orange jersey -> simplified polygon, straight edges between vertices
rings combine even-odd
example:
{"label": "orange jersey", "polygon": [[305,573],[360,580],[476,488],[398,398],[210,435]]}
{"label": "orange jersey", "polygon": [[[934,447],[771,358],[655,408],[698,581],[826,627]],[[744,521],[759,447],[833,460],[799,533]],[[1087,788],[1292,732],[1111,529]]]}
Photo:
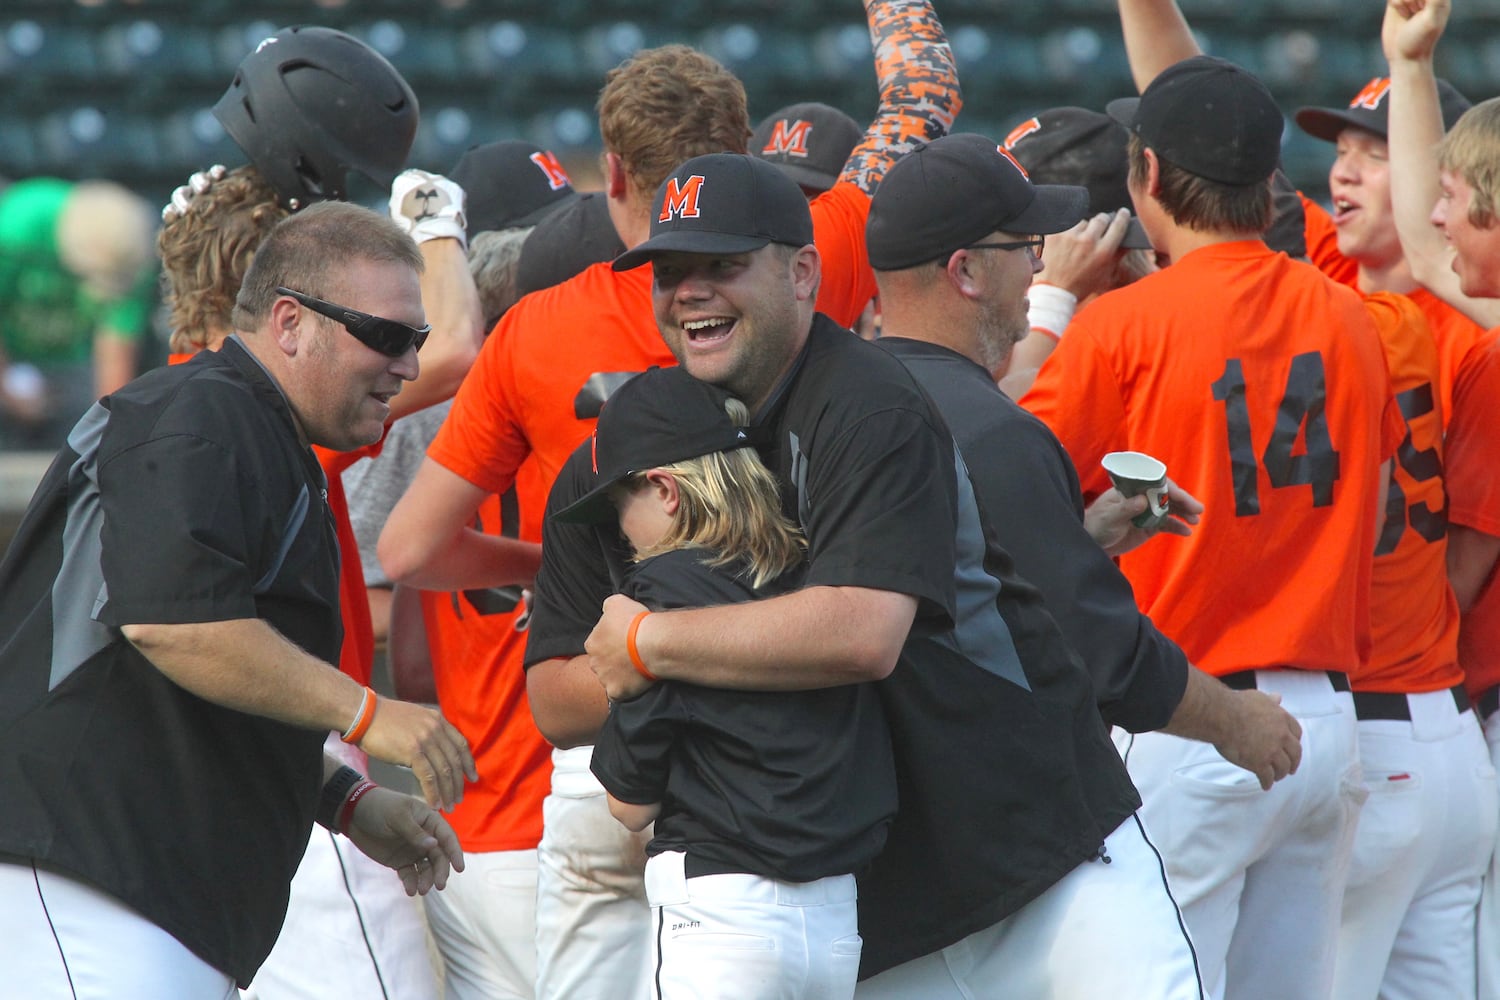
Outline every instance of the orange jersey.
{"label": "orange jersey", "polygon": [[814,226],[815,242],[822,259],[822,277],[818,292],[817,309],[844,327],[852,327],[877,291],[874,274],[869,264],[865,241],[865,231],[871,199],[863,190],[851,183],[839,182],[810,203]]}
{"label": "orange jersey", "polygon": [[1448,688],[1463,682],[1457,651],[1459,625],[1458,604],[1448,583],[1446,560],[1446,499],[1443,474],[1443,418],[1437,393],[1439,367],[1437,350],[1422,312],[1408,297],[1391,293],[1377,293],[1364,300],[1382,340],[1393,389],[1407,429],[1387,483],[1387,503],[1376,544],[1370,604],[1372,651],[1369,667],[1351,679],[1355,691],[1424,692]]}
{"label": "orange jersey", "polygon": [[594,264],[570,280],[526,296],[499,320],[455,397],[452,409],[427,452],[429,457],[489,493],[502,494],[510,489],[521,466],[529,457],[540,463],[543,491],[536,497],[520,497],[520,536],[538,542],[547,489],[568,456],[591,431],[597,412],[608,392],[623,379],[650,366],[676,364],[655,326],[651,302],[652,271],[649,266],[615,273],[607,262]]}
{"label": "orange jersey", "polygon": [[1110,487],[1099,460],[1110,451],[1136,449],[1165,461],[1169,476],[1203,501],[1207,510],[1190,538],[1164,537],[1121,557],[1141,609],[1203,669],[1217,676],[1246,669],[1287,667],[1357,672],[1368,658],[1370,589],[1381,461],[1392,454],[1404,434],[1374,326],[1358,295],[1256,240],[1211,245],[1191,252],[1164,270],[1101,297],[1079,312],[1022,402],[1051,426],[1073,459],[1087,498]]}
{"label": "orange jersey", "polygon": [[1359,267],[1355,261],[1343,255],[1338,247],[1337,230],[1328,212],[1320,205],[1307,198],[1299,192],[1304,214],[1305,238],[1308,260],[1331,279],[1352,287],[1356,285]]}
{"label": "orange jersey", "polygon": [[[539,543],[546,498],[563,462],[591,432],[602,401],[624,379],[653,365],[676,364],[656,327],[651,300],[652,269],[648,266],[618,273],[602,262],[559,285],[530,294],[510,309],[495,327],[456,396],[451,411],[429,449],[428,457],[491,494],[502,495],[514,488],[515,512],[504,533]],[[450,819],[466,850],[503,850],[535,847],[540,835],[542,801],[550,787],[550,748],[535,727],[525,695],[524,634],[514,631],[517,610],[486,615],[465,595],[425,594],[423,603],[438,695],[446,713],[470,741],[483,782],[470,788]],[[862,238],[870,200],[858,187],[842,182],[812,202],[816,242],[824,262],[817,307],[845,325],[852,324],[876,291]],[[485,529],[494,532],[499,508],[490,502],[480,510]]]}
{"label": "orange jersey", "polygon": [[[488,590],[453,593],[422,591],[421,598],[435,682],[445,716],[466,735],[483,781],[466,786],[464,800],[447,816],[465,850],[481,852],[527,850],[537,847],[543,829],[540,803],[550,789],[552,749],[533,725],[523,674],[512,666],[522,657],[526,635],[515,628],[525,606],[512,603],[514,592]],[[475,528],[490,534],[515,533],[515,526],[503,524],[502,508],[515,517],[511,504],[491,494],[480,507]],[[528,462],[518,474],[518,493],[534,494],[536,488],[526,482],[536,464]]]}
{"label": "orange jersey", "polygon": [[[337,452],[315,446],[314,451],[324,471],[328,484],[327,501],[333,518],[340,555],[340,605],[343,633],[338,669],[363,685],[369,685],[372,674],[375,644],[363,571],[341,478],[341,472],[359,459],[379,454],[381,441],[349,452]],[[191,360],[197,352],[169,354],[169,364],[178,364]]]}
{"label": "orange jersey", "polygon": [[1420,287],[1406,294],[1421,309],[1427,320],[1437,347],[1440,373],[1439,386],[1444,425],[1447,429],[1454,411],[1453,393],[1466,359],[1477,346],[1489,339],[1489,334],[1483,328],[1424,288]]}
{"label": "orange jersey", "polygon": [[[1452,414],[1452,390],[1463,358],[1487,334],[1483,328],[1424,288],[1418,287],[1404,294],[1417,305],[1424,315],[1437,346],[1439,362],[1439,379],[1436,385],[1445,427]],[[1336,229],[1327,211],[1304,197],[1305,231],[1309,260],[1329,277],[1358,291],[1358,264],[1338,251]]]}
{"label": "orange jersey", "polygon": [[[1466,359],[1454,390],[1454,414],[1447,441],[1447,479],[1451,522],[1493,536],[1500,537],[1500,456],[1500,422],[1495,419],[1495,401],[1500,398],[1500,328],[1495,329]],[[1493,576],[1461,621],[1459,657],[1470,693],[1475,695],[1500,683],[1500,589]]]}

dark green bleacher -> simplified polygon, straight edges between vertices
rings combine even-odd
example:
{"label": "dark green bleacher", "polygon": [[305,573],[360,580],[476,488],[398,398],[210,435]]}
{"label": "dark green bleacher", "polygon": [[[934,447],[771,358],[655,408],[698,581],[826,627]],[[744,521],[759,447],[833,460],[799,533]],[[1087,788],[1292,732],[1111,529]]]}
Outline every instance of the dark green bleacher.
{"label": "dark green bleacher", "polygon": [[[419,7],[406,0],[323,2],[204,0],[6,0],[0,29],[0,175],[109,176],[159,202],[195,168],[243,159],[208,112],[245,53],[278,25],[319,22],[356,33],[389,57],[414,86],[423,109],[412,164],[442,171],[471,143],[518,136],[551,146],[573,165],[593,162],[599,145],[592,105],[605,72],[636,48],[675,41],[700,46],[733,68],[743,79],[756,117],[795,100],[822,99],[866,120],[875,109],[874,77],[861,6],[851,0],[680,0],[656,4],[625,0],[439,0]],[[999,136],[1037,109],[1062,103],[1096,107],[1132,91],[1113,0],[937,0],[960,66],[966,105],[957,127]],[[1341,104],[1384,67],[1377,44],[1381,5],[1375,0],[1184,0],[1184,7],[1206,50],[1236,60],[1263,76],[1289,114],[1303,104]],[[1471,1],[1455,17],[1441,53],[1440,70],[1475,100],[1500,92],[1500,0]],[[1288,126],[1285,151],[1287,171],[1309,194],[1323,193],[1331,150]]]}

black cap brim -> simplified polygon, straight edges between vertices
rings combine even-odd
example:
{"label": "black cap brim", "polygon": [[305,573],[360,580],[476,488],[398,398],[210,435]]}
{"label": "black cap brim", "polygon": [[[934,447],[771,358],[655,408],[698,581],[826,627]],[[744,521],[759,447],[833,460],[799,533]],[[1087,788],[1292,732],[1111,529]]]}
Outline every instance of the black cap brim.
{"label": "black cap brim", "polygon": [[771,161],[780,170],[792,179],[802,188],[819,192],[828,191],[836,182],[838,178],[810,167],[797,164],[789,164]]}
{"label": "black cap brim", "polygon": [[1126,233],[1121,244],[1124,249],[1131,250],[1153,250],[1154,246],[1138,218],[1132,216],[1128,224]]}
{"label": "black cap brim", "polygon": [[999,224],[995,227],[1013,233],[1047,235],[1065,231],[1076,225],[1088,215],[1089,195],[1087,188],[1068,185],[1033,185],[1035,196],[1031,204],[1020,213]]}
{"label": "black cap brim", "polygon": [[566,507],[552,514],[550,520],[566,523],[581,524],[595,524],[609,522],[616,517],[617,511],[609,496],[610,489],[615,485],[617,481],[609,481],[598,485],[583,496]]}
{"label": "black cap brim", "polygon": [[618,256],[612,263],[612,270],[619,271],[633,269],[646,263],[659,254],[673,252],[709,254],[735,254],[753,252],[771,243],[769,237],[711,232],[699,229],[663,232]]}
{"label": "black cap brim", "polygon": [[1139,97],[1127,97],[1113,100],[1106,105],[1106,113],[1118,123],[1133,131],[1140,101]]}
{"label": "black cap brim", "polygon": [[1326,108],[1307,107],[1298,110],[1294,116],[1295,123],[1302,131],[1315,138],[1330,142],[1336,142],[1339,135],[1346,127],[1354,126],[1383,138],[1388,138],[1387,126],[1383,116]]}
{"label": "black cap brim", "polygon": [[582,192],[573,190],[554,201],[548,204],[541,206],[526,214],[516,218],[508,224],[512,227],[520,227],[533,226],[554,212],[582,198]]}

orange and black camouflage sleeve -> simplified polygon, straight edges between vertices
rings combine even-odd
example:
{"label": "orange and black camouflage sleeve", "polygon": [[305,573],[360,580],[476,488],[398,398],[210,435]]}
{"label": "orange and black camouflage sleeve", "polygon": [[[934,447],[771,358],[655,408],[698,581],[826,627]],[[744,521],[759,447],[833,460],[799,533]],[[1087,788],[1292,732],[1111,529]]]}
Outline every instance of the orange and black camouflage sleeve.
{"label": "orange and black camouflage sleeve", "polygon": [[861,141],[849,155],[839,181],[852,183],[871,195],[892,163],[918,140],[932,140],[947,134],[963,103],[952,50],[931,3],[926,0],[867,0],[866,6],[880,94],[879,109]]}

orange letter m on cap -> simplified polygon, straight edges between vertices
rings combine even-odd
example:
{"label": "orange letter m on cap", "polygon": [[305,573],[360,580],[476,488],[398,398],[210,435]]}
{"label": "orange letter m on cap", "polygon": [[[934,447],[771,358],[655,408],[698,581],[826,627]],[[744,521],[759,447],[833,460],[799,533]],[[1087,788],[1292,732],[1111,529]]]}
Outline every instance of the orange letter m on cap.
{"label": "orange letter m on cap", "polygon": [[1384,77],[1379,77],[1371,80],[1350,102],[1350,108],[1362,108],[1370,110],[1378,110],[1382,102],[1388,94],[1391,87],[1391,79]]}
{"label": "orange letter m on cap", "polygon": [[771,135],[762,151],[763,156],[779,154],[796,157],[805,158],[809,156],[808,141],[812,125],[810,121],[781,119],[776,122]]}
{"label": "orange letter m on cap", "polygon": [[530,155],[529,159],[545,176],[551,190],[557,191],[571,186],[571,180],[566,170],[556,156],[551,151],[540,151]]}
{"label": "orange letter m on cap", "polygon": [[681,219],[697,219],[700,214],[698,204],[702,184],[704,180],[703,175],[690,175],[681,185],[675,177],[668,179],[661,212],[657,222],[666,224],[674,215]]}

